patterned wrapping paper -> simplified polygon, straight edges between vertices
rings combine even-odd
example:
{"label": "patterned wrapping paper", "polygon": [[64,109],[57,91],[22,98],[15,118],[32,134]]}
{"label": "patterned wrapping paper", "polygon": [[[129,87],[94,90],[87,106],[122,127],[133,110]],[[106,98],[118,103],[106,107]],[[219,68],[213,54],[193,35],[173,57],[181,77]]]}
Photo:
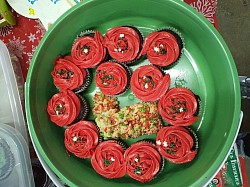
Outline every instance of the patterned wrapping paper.
{"label": "patterned wrapping paper", "polygon": [[6,45],[9,50],[9,52],[17,57],[20,63],[24,77],[25,78],[26,78],[27,72],[32,58],[37,46],[42,38],[46,31],[45,29],[39,20],[35,19],[30,19],[22,16],[14,12],[15,13],[13,13],[17,20],[17,24],[14,26],[7,26],[0,28],[0,40],[2,40]]}
{"label": "patterned wrapping paper", "polygon": [[[11,53],[17,56],[20,62],[24,78],[26,77],[31,60],[36,49],[39,43],[46,31],[45,27],[41,23],[38,19],[31,19],[23,16],[13,11],[14,16],[16,17],[17,23],[15,26],[8,26],[0,28],[0,38],[7,46],[10,52]],[[217,0],[185,0],[186,4],[187,3],[201,13],[217,28],[216,13],[215,15]],[[32,0],[27,1],[34,2]],[[74,1],[76,0],[71,0]]]}
{"label": "patterned wrapping paper", "polygon": [[184,0],[184,1],[195,9],[199,12],[203,14],[215,27],[216,28],[218,28],[218,25],[216,17],[217,1],[218,0]]}

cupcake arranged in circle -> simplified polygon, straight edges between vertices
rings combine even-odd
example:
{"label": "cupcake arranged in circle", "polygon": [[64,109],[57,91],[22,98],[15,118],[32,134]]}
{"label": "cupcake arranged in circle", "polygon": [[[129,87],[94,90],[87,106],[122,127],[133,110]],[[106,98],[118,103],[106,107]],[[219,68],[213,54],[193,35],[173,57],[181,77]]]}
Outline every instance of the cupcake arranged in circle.
{"label": "cupcake arranged in circle", "polygon": [[137,58],[139,53],[141,49],[142,37],[138,29],[137,29],[133,27],[125,26],[118,26],[110,29],[106,32],[104,39],[104,44],[107,49],[110,56],[118,62],[130,63],[132,62]]}
{"label": "cupcake arranged in circle", "polygon": [[169,124],[177,126],[189,126],[195,123],[199,118],[199,116],[197,116],[197,112],[199,107],[198,102],[193,92],[188,89],[184,88],[172,88],[161,98],[160,99],[158,103],[158,110],[160,114]]}
{"label": "cupcake arranged in circle", "polygon": [[130,70],[124,65],[114,62],[109,61],[111,62],[105,62],[99,65],[96,70],[95,81],[96,85],[100,88],[101,92],[106,95],[118,95],[123,93],[127,90],[129,86],[130,74]]}
{"label": "cupcake arranged in circle", "polygon": [[[142,183],[150,182],[158,176],[163,169],[165,160],[177,164],[187,163],[195,159],[198,151],[198,139],[195,133],[188,126],[193,125],[199,118],[199,107],[200,98],[187,88],[173,88],[169,89],[171,80],[169,74],[163,72],[163,68],[172,65],[180,58],[183,48],[183,39],[178,32],[170,28],[150,33],[144,40],[138,29],[130,26],[116,26],[108,30],[103,37],[99,32],[89,30],[82,32],[74,42],[71,51],[71,56],[57,57],[52,74],[54,84],[60,92],[53,95],[47,104],[47,113],[51,121],[57,125],[65,128],[64,137],[64,145],[68,152],[79,158],[90,159],[93,169],[100,175],[108,179],[121,178],[127,175],[133,179]],[[91,84],[90,69],[95,71],[94,83],[98,90],[93,96],[91,104],[94,121],[87,121],[87,116],[89,112],[89,104],[79,93],[86,90]],[[119,102],[119,97],[127,91],[130,86],[133,93],[141,102],[129,104],[120,109]],[[152,64],[144,65],[138,64],[132,75],[129,67],[144,54]],[[132,144],[128,148],[121,140],[140,138],[151,134],[157,138],[153,140],[145,139]],[[164,119],[170,126],[163,126]]]}
{"label": "cupcake arranged in circle", "polygon": [[167,91],[169,87],[170,83],[170,76],[169,74],[165,74],[155,66],[153,65],[144,65],[146,66],[141,66],[134,71],[131,78],[130,84],[132,92],[134,93],[136,97],[143,101],[148,101],[153,102],[161,98]]}
{"label": "cupcake arranged in circle", "polygon": [[53,79],[54,85],[60,90],[66,90],[68,89],[73,91],[76,93],[78,93],[85,90],[90,84],[90,75],[89,70],[84,68],[80,68],[73,63],[72,61],[72,57],[68,56],[64,57],[65,58],[60,57],[55,61],[54,68],[52,72],[51,72]]}
{"label": "cupcake arranged in circle", "polygon": [[89,121],[84,121],[82,120],[70,126],[65,130],[64,143],[67,150],[72,153],[76,156],[80,158],[90,158],[93,154],[97,145],[98,145],[99,141],[99,132],[96,126],[93,122]]}
{"label": "cupcake arranged in circle", "polygon": [[181,39],[177,34],[170,30],[164,30],[162,31],[152,32],[145,38],[140,55],[147,55],[148,60],[153,64],[158,66],[165,67],[170,65],[177,61],[180,56],[183,45]]}
{"label": "cupcake arranged in circle", "polygon": [[141,141],[131,145],[125,152],[126,170],[128,175],[132,178],[138,181],[143,183],[148,182],[155,178],[159,173],[161,170],[163,166],[163,160],[161,156],[157,150],[154,145],[148,142]]}
{"label": "cupcake arranged in circle", "polygon": [[91,159],[91,163],[95,171],[99,174],[106,178],[112,179],[113,178],[119,178],[123,177],[126,173],[125,161],[124,156],[124,146],[120,145],[121,144],[116,141],[112,140],[108,140],[108,141],[101,142],[96,148],[94,153]]}
{"label": "cupcake arranged in circle", "polygon": [[92,34],[86,34],[76,40],[71,50],[71,53],[73,61],[76,65],[82,68],[91,68],[96,67],[99,63],[103,61],[106,56],[106,49],[103,45],[103,38],[101,34],[97,31],[96,31],[92,37]]}
{"label": "cupcake arranged in circle", "polygon": [[193,160],[197,154],[198,143],[197,142],[197,137],[192,135],[190,131],[186,128],[185,127],[171,126],[166,126],[159,131],[156,138],[156,146],[162,156],[169,161],[174,163],[176,164],[180,164],[189,162]]}
{"label": "cupcake arranged in circle", "polygon": [[85,99],[77,95],[73,92],[69,90],[64,90],[52,96],[47,105],[47,112],[52,122],[59,126],[64,126],[69,125],[78,121],[85,118],[87,115],[89,111],[88,105]]}

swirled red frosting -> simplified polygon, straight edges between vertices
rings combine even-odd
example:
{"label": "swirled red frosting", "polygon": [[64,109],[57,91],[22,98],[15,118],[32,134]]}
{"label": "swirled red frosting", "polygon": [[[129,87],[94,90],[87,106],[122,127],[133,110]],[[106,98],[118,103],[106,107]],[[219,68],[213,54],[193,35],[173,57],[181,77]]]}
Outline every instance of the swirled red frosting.
{"label": "swirled red frosting", "polygon": [[59,126],[63,126],[71,124],[78,116],[80,112],[81,108],[81,104],[80,100],[75,93],[69,90],[63,90],[63,91],[52,96],[47,105],[47,112],[50,118],[50,120]]}
{"label": "swirled red frosting", "polygon": [[93,122],[87,121],[80,121],[70,126],[65,130],[64,143],[67,150],[72,153],[76,156],[80,158],[90,158],[93,154],[95,149],[98,144],[99,138],[99,133],[96,127]]}
{"label": "swirled red frosting", "polygon": [[71,60],[71,57],[67,56],[64,58],[59,57],[55,62],[54,68],[52,72],[51,72],[53,79],[55,87],[56,86],[61,90],[67,90],[65,89],[73,90],[83,85],[86,74],[87,74],[85,69],[77,67]]}
{"label": "swirled red frosting", "polygon": [[112,140],[108,140],[101,143],[97,146],[91,160],[92,165],[96,172],[105,177],[110,179],[115,178],[120,178],[124,176],[126,172],[125,162],[124,155],[124,150],[122,146],[117,143],[117,142]]}
{"label": "swirled red frosting", "polygon": [[128,83],[129,78],[127,74],[128,73],[126,69],[121,65],[117,63],[113,62],[106,62],[99,65],[96,70],[95,82],[98,87],[99,87],[103,94],[108,95],[115,95],[119,94],[125,90]]}
{"label": "swirled red frosting", "polygon": [[101,34],[97,31],[96,31],[93,37],[87,35],[80,38],[74,43],[72,48],[71,51],[72,58],[74,63],[78,66],[82,68],[92,68],[99,64],[105,57],[106,55],[106,50],[104,46],[103,45],[103,38]]}
{"label": "swirled red frosting", "polygon": [[143,183],[151,181],[158,173],[160,171],[162,159],[159,153],[156,149],[151,143],[145,142],[139,142],[132,144],[125,152],[126,168],[127,174],[132,178]]}
{"label": "swirled red frosting", "polygon": [[134,28],[122,26],[119,26],[109,29],[106,33],[104,38],[104,42],[105,48],[106,46],[111,57],[115,59],[119,62],[129,62],[133,60],[138,56],[140,49],[141,42],[140,37],[138,33]]}
{"label": "swirled red frosting", "polygon": [[160,114],[169,124],[177,126],[189,126],[196,122],[199,118],[200,117],[195,115],[196,112],[198,107],[198,103],[196,99],[194,94],[189,90],[185,88],[172,88],[159,100],[158,105],[158,110]]}
{"label": "swirled red frosting", "polygon": [[142,48],[142,50],[139,56],[147,54],[147,57],[150,62],[155,65],[162,66],[167,66],[171,64],[177,60],[180,54],[180,49],[176,39],[170,32],[164,31],[160,31],[162,32],[153,32],[148,35],[145,39]]}
{"label": "swirled red frosting", "polygon": [[145,65],[147,66],[142,66],[138,68],[133,72],[130,83],[131,88],[132,92],[136,95],[136,97],[143,101],[148,101],[152,102],[157,100],[163,96],[167,91],[169,87],[170,83],[170,75],[168,74],[164,75],[156,66],[150,65]]}
{"label": "swirled red frosting", "polygon": [[194,141],[188,130],[183,127],[173,126],[166,126],[159,131],[157,135],[156,142],[156,146],[163,157],[169,161],[178,164],[186,163],[192,161],[195,157],[198,151],[193,149],[194,145]]}

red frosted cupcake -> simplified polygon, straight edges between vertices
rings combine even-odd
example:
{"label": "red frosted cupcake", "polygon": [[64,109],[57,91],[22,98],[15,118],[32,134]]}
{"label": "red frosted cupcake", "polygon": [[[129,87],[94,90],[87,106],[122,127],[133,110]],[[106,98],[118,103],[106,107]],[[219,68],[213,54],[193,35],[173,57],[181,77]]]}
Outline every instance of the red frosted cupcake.
{"label": "red frosted cupcake", "polygon": [[132,178],[143,183],[151,181],[159,173],[162,168],[162,164],[163,164],[161,156],[157,150],[151,143],[142,141],[133,144],[125,151],[125,155],[126,165],[127,174]]}
{"label": "red frosted cupcake", "polygon": [[195,142],[192,135],[191,135],[190,131],[183,127],[173,126],[166,126],[159,131],[157,135],[156,142],[156,146],[162,156],[169,161],[178,164],[186,163],[192,161],[195,157],[197,154],[197,150],[198,146],[195,146]]}
{"label": "red frosted cupcake", "polygon": [[89,69],[80,68],[73,63],[72,61],[72,57],[68,56],[67,56],[63,58],[60,57],[55,61],[54,68],[51,74],[52,74],[54,85],[60,90],[66,90],[68,89],[78,93],[85,90],[90,84],[90,74],[88,70]]}
{"label": "red frosted cupcake", "polygon": [[163,96],[167,91],[169,87],[170,83],[170,75],[168,74],[164,75],[156,66],[150,65],[145,65],[147,66],[142,66],[138,68],[133,72],[130,83],[131,89],[133,93],[134,93],[136,97],[143,101],[148,101],[153,102],[157,100]]}
{"label": "red frosted cupcake", "polygon": [[119,178],[123,177],[126,173],[125,161],[124,156],[124,148],[120,144],[115,141],[111,140],[109,140],[101,143],[97,146],[93,155],[91,159],[91,162],[93,167],[97,173],[105,177],[110,179],[115,178]]}
{"label": "red frosted cupcake", "polygon": [[196,114],[198,110],[198,102],[196,99],[195,95],[189,90],[185,88],[172,88],[159,100],[158,105],[158,110],[160,114],[169,124],[177,126],[189,126],[195,123],[199,118],[200,117]]}
{"label": "red frosted cupcake", "polygon": [[130,63],[134,61],[137,57],[141,49],[142,37],[140,33],[137,29],[133,27],[123,26],[118,26],[113,28],[112,28],[107,31],[104,38],[104,44],[108,51],[111,57],[115,59],[116,61],[121,62]]}
{"label": "red frosted cupcake", "polygon": [[114,62],[104,62],[97,67],[96,72],[95,81],[96,85],[100,88],[101,92],[106,95],[118,95],[124,92],[128,89],[129,84],[130,74],[129,69],[124,65]]}
{"label": "red frosted cupcake", "polygon": [[97,30],[92,38],[91,34],[87,34],[77,39],[73,45],[71,52],[72,58],[73,58],[73,62],[78,66],[82,68],[92,68],[98,65],[106,56],[106,50],[102,43],[103,42],[103,38],[101,34],[100,34]]}
{"label": "red frosted cupcake", "polygon": [[65,90],[52,96],[47,105],[47,112],[50,118],[50,120],[59,126],[65,126],[84,118],[87,116],[89,110],[86,102],[85,99],[79,97],[73,92],[69,90]]}
{"label": "red frosted cupcake", "polygon": [[176,62],[180,55],[182,46],[180,42],[177,41],[182,39],[176,37],[179,37],[171,31],[159,31],[157,32],[153,32],[151,33],[145,38],[140,55],[145,55],[146,53],[148,59],[152,64],[157,65],[163,67],[168,66]]}
{"label": "red frosted cupcake", "polygon": [[76,156],[80,158],[90,158],[93,154],[95,149],[98,144],[99,140],[99,132],[97,128],[93,122],[87,121],[80,121],[70,126],[65,130],[64,143],[67,150],[72,153]]}

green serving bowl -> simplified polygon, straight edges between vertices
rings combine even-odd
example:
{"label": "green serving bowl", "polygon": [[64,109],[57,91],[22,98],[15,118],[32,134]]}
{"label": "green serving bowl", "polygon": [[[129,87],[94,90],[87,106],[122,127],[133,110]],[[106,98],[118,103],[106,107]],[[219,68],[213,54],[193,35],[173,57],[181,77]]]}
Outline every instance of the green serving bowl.
{"label": "green serving bowl", "polygon": [[[71,186],[117,186],[121,187],[134,186],[202,186],[207,184],[216,173],[226,158],[238,132],[240,111],[240,93],[238,77],[235,65],[230,52],[223,39],[217,31],[201,14],[196,12],[193,8],[181,1],[167,0],[90,0],[79,4],[68,11],[57,20],[45,35],[39,45],[34,55],[29,71],[26,84],[26,112],[31,136],[42,157],[52,170],[65,182]],[[119,179],[109,180],[97,174],[92,167],[89,159],[80,159],[73,156],[69,156],[65,149],[64,142],[64,132],[65,128],[59,127],[50,121],[46,111],[46,105],[52,95],[58,92],[53,83],[51,73],[54,61],[58,55],[65,55],[70,52],[73,41],[80,32],[89,29],[99,30],[103,35],[109,28],[120,25],[132,25],[138,28],[145,36],[156,29],[167,27],[173,27],[181,33],[185,41],[185,47],[180,60],[171,67],[165,70],[171,77],[171,87],[182,86],[189,88],[196,94],[200,96],[201,101],[200,105],[199,120],[191,127],[196,133],[199,138],[199,151],[197,157],[191,163],[177,165],[166,162],[164,170],[150,183],[142,184],[126,176]],[[121,107],[138,101],[129,90],[126,94],[119,98]],[[91,87],[82,95],[86,97],[92,106],[91,98],[97,89],[93,81]],[[147,58],[139,62],[138,66],[148,63]],[[90,115],[89,120],[93,120],[94,116]],[[137,140],[128,140],[129,144]],[[132,69],[137,67],[132,65]]]}

